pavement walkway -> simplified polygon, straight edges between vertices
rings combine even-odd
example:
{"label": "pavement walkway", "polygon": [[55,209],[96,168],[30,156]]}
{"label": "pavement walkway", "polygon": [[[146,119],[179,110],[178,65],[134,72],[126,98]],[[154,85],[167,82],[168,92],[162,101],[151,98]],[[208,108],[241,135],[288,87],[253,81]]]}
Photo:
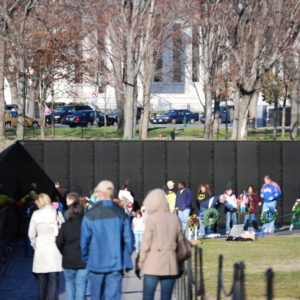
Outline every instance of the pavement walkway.
{"label": "pavement walkway", "polygon": [[[32,258],[28,257],[24,257],[23,249],[23,245],[20,241],[15,250],[16,250],[7,268],[6,274],[2,277],[0,277],[0,300],[30,300],[37,299],[37,287],[36,280],[32,273]],[[142,280],[138,279],[133,270],[125,274],[123,282],[123,291],[122,300],[138,300],[142,299]],[[65,295],[63,273],[61,273],[60,280],[60,293],[59,300],[63,300],[66,299]],[[155,299],[159,299],[159,287],[158,287]]]}

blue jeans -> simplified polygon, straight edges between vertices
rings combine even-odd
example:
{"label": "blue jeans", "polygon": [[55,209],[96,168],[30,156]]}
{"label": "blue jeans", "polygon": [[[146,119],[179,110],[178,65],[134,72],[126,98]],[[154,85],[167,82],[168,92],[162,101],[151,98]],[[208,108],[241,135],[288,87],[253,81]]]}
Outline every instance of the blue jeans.
{"label": "blue jeans", "polygon": [[153,300],[154,298],[156,288],[159,282],[161,283],[161,295],[160,300],[171,300],[172,296],[172,292],[176,281],[177,276],[164,276],[146,275],[145,273],[144,277],[143,286],[143,300]]}
{"label": "blue jeans", "polygon": [[256,215],[255,213],[249,213],[245,215],[244,220],[244,225],[243,230],[246,231],[248,230],[249,222],[250,219],[252,222],[253,227],[257,232],[258,230],[258,226],[257,222]]}
{"label": "blue jeans", "polygon": [[90,272],[91,295],[91,300],[120,300],[121,298],[122,280],[123,276],[123,272],[121,271],[113,271],[115,272],[103,273],[98,273]]}
{"label": "blue jeans", "polygon": [[226,233],[230,231],[231,228],[230,223],[232,220],[232,227],[234,224],[235,226],[237,222],[236,213],[237,212],[232,212],[228,211],[226,213]]}
{"label": "blue jeans", "polygon": [[185,226],[189,217],[190,213],[190,208],[185,208],[187,209],[180,211],[182,210],[178,210],[178,216],[181,223],[182,229],[184,233],[185,231]]}
{"label": "blue jeans", "polygon": [[86,289],[88,279],[88,275],[89,271],[86,269],[64,269],[65,285],[66,292],[67,296],[67,300],[83,300],[85,299]]}
{"label": "blue jeans", "polygon": [[140,246],[142,239],[143,233],[141,232],[134,232],[135,249],[138,253],[140,250]]}
{"label": "blue jeans", "polygon": [[206,232],[203,220],[205,208],[200,208],[199,217],[199,231],[200,235],[205,235]]}
{"label": "blue jeans", "polygon": [[[263,203],[262,212],[263,213],[269,209],[276,209],[276,200],[271,201],[273,202],[265,203],[265,202]],[[270,231],[274,231],[275,225],[275,220],[269,223],[263,224],[262,228],[262,232],[266,230]]]}

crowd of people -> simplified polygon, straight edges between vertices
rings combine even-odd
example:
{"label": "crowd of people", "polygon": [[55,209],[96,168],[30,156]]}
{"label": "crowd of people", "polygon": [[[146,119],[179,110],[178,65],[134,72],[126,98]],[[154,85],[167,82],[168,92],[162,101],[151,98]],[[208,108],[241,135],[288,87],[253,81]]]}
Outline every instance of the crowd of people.
{"label": "crowd of people", "polygon": [[66,299],[84,299],[88,293],[92,299],[121,299],[122,278],[127,271],[133,269],[132,254],[135,249],[138,253],[135,269],[136,273],[140,279],[140,270],[143,270],[143,299],[153,299],[157,285],[161,282],[161,297],[166,300],[171,298],[176,279],[180,272],[180,258],[177,253],[180,244],[184,244],[184,237],[178,217],[170,212],[168,203],[163,189],[157,189],[150,191],[145,199],[141,209],[133,213],[134,199],[125,185],[119,194],[120,198],[113,199],[114,187],[112,182],[103,179],[95,188],[91,198],[81,197],[76,193],[72,192],[66,195],[66,208],[61,212],[56,201],[52,202],[49,196],[43,193],[38,195],[34,201],[37,209],[33,211],[29,225],[28,236],[34,250],[32,271],[37,279],[39,299],[58,299],[59,272],[64,271]]}
{"label": "crowd of people", "polygon": [[[81,196],[74,192],[67,193],[57,181],[55,185],[55,192],[51,197],[45,193],[38,194],[36,184],[32,184],[30,191],[20,200],[25,222],[23,228],[24,235],[25,255],[33,256],[33,273],[37,279],[39,299],[58,299],[59,272],[64,272],[67,299],[85,299],[86,295],[90,295],[92,299],[121,299],[121,289],[124,273],[133,268],[132,253],[136,251],[135,273],[140,279],[140,269],[143,273],[143,299],[148,300],[153,299],[157,284],[161,283],[161,299],[170,300],[176,279],[180,274],[181,259],[177,249],[184,247],[188,220],[191,214],[196,214],[199,220],[199,234],[202,236],[218,231],[217,223],[212,226],[206,226],[203,221],[206,210],[213,208],[220,212],[223,207],[226,217],[226,234],[230,233],[231,228],[237,223],[237,213],[244,217],[244,231],[248,230],[250,220],[255,231],[259,230],[257,218],[258,206],[262,204],[262,211],[276,208],[276,201],[282,195],[279,186],[267,174],[259,194],[252,184],[237,198],[231,186],[227,186],[221,195],[213,195],[209,183],[200,184],[195,197],[184,182],[175,183],[170,179],[163,188],[150,191],[140,207],[127,185],[122,186],[117,198],[114,198],[115,190],[112,182],[104,180],[97,185],[90,197]],[[263,225],[260,233],[274,233],[274,221]]]}
{"label": "crowd of people", "polygon": [[[258,233],[259,231],[257,217],[258,207],[263,204],[262,209],[263,212],[271,209],[275,210],[277,200],[281,195],[281,191],[279,185],[270,178],[269,174],[264,177],[264,183],[259,194],[253,185],[249,185],[241,195],[236,196],[230,184],[225,188],[223,195],[213,195],[209,184],[205,183],[199,185],[195,198],[192,192],[184,182],[179,182],[176,191],[175,183],[171,180],[167,182],[165,189],[167,200],[169,204],[169,208],[172,213],[178,214],[182,227],[183,232],[185,233],[187,221],[192,212],[198,216],[199,220],[199,231],[200,236],[218,231],[217,222],[213,227],[205,226],[203,221],[205,212],[211,208],[215,208],[220,213],[224,206],[226,221],[226,234],[228,235],[232,227],[237,224],[237,214],[244,217],[244,231],[247,231],[251,220],[254,230]],[[274,233],[274,221],[263,225],[262,233]]]}

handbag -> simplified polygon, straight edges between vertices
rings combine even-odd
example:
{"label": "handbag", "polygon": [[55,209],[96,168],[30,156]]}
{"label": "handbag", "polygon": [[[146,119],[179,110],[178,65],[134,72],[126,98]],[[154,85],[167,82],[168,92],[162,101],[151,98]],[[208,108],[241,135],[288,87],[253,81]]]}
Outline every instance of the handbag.
{"label": "handbag", "polygon": [[192,253],[192,247],[190,242],[183,236],[183,238],[178,240],[177,250],[176,252],[177,256],[177,260],[180,262],[184,261],[190,258]]}

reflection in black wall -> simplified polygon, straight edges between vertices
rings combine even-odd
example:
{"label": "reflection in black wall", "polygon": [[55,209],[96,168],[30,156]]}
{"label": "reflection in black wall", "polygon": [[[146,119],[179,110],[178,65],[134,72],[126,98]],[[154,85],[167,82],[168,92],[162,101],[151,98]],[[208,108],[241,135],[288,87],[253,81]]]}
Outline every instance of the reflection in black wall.
{"label": "reflection in black wall", "polygon": [[16,200],[20,199],[23,196],[29,191],[31,183],[36,183],[38,192],[42,192],[53,195],[54,185],[52,181],[41,167],[42,161],[36,162],[42,157],[37,154],[42,154],[43,144],[37,143],[35,146],[31,145],[31,149],[32,156],[28,153],[20,143],[16,143],[4,151],[6,152],[1,153],[0,160],[0,181],[3,185],[4,192]]}
{"label": "reflection in black wall", "polygon": [[113,181],[117,189],[128,179],[137,200],[141,203],[145,195],[149,189],[163,186],[168,179],[185,181],[195,194],[197,187],[200,183],[210,183],[216,195],[223,192],[227,183],[231,183],[237,193],[242,193],[250,183],[260,188],[263,182],[263,175],[268,174],[279,183],[283,191],[283,196],[278,205],[279,215],[287,215],[279,221],[289,222],[289,215],[294,200],[300,196],[300,142],[242,142],[224,141],[220,142],[176,141],[94,141],[24,141],[11,147],[0,155],[0,182],[4,183],[7,193],[14,197],[22,195],[26,190],[31,182],[37,182],[39,191],[51,193],[53,189],[53,181],[59,180],[66,189],[88,194],[101,179],[108,179]]}

